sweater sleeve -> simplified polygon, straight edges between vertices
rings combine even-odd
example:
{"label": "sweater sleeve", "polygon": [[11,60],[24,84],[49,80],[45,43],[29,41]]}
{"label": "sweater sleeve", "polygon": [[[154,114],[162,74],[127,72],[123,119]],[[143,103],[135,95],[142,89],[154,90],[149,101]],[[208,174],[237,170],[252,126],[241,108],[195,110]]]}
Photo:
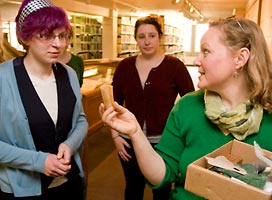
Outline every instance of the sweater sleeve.
{"label": "sweater sleeve", "polygon": [[113,78],[113,83],[112,81],[113,88],[114,100],[118,102],[118,104],[123,105],[125,100],[125,97],[123,92],[124,90],[123,85],[124,87],[124,82],[126,78],[126,68],[128,68],[130,64],[130,58],[126,58],[128,59],[123,59],[118,65],[115,71]]}
{"label": "sweater sleeve", "polygon": [[0,168],[8,167],[16,169],[21,169],[30,171],[34,171],[43,173],[44,169],[44,163],[46,158],[48,154],[43,152],[37,152],[35,148],[32,136],[30,132],[28,123],[27,118],[21,103],[15,77],[14,75],[13,60],[0,64],[0,130]]}
{"label": "sweater sleeve", "polygon": [[68,135],[68,137],[65,141],[64,143],[68,145],[73,151],[74,152],[78,151],[78,150],[81,146],[87,134],[88,130],[88,124],[83,108],[81,98],[82,100],[82,94],[81,94],[78,82],[77,77],[74,71],[67,67],[70,80],[70,82],[77,99],[76,104],[74,110],[72,122],[72,129]]}
{"label": "sweater sleeve", "polygon": [[176,86],[178,87],[178,91],[180,96],[181,97],[186,94],[186,93],[191,92],[195,90],[194,87],[192,79],[186,67],[182,61],[178,60],[177,63],[177,72],[175,78]]}
{"label": "sweater sleeve", "polygon": [[163,182],[159,185],[154,188],[160,187],[163,185],[170,184],[176,181],[179,175],[179,165],[180,157],[182,154],[184,147],[184,143],[180,135],[181,124],[180,124],[178,118],[177,120],[177,115],[179,115],[180,110],[179,112],[180,103],[179,103],[175,105],[173,109],[170,113],[164,130],[160,141],[155,147],[155,149],[160,155],[164,160],[166,167],[166,173]]}
{"label": "sweater sleeve", "polygon": [[1,150],[0,157],[0,162],[2,166],[6,166],[16,168],[43,173],[44,173],[44,166],[45,160],[48,154],[43,152],[38,152],[34,150],[30,150],[17,147],[11,145],[7,143],[0,141]]}
{"label": "sweater sleeve", "polygon": [[[160,154],[164,161],[166,166],[166,173],[163,182],[159,185],[154,187],[160,187],[166,184],[170,184],[173,182],[180,182],[182,185],[185,175],[180,173],[186,172],[187,164],[191,162],[194,159],[193,156],[189,157],[192,152],[188,153],[187,146],[188,140],[192,139],[188,138],[188,134],[192,132],[190,128],[192,124],[195,120],[194,116],[198,116],[196,112],[202,112],[202,103],[201,99],[203,98],[202,91],[195,91],[187,94],[183,96],[179,102],[175,104],[169,115],[161,138],[159,143],[155,146],[155,150]],[[196,109],[192,113],[192,105]],[[191,136],[193,140],[196,139]],[[183,153],[186,151],[186,154]]]}

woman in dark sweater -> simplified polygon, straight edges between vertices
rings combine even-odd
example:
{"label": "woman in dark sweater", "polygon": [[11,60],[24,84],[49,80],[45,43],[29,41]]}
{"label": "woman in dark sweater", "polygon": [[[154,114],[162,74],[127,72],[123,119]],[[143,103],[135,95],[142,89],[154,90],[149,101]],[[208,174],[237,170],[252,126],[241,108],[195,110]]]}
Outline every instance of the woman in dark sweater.
{"label": "woman in dark sweater", "polygon": [[[141,127],[152,146],[158,143],[165,125],[168,115],[174,104],[178,94],[182,96],[187,93],[194,90],[194,87],[190,76],[184,64],[178,58],[166,55],[160,49],[160,41],[162,34],[161,26],[156,18],[148,16],[137,20],[135,27],[135,38],[141,53],[140,55],[127,58],[121,61],[116,70],[113,79],[114,100],[123,105],[135,115]],[[112,137],[118,152],[123,169],[126,181],[125,200],[138,200],[143,199],[145,184],[145,180],[138,166],[132,144],[129,138],[121,133],[112,130]],[[168,200],[171,185],[158,190],[153,190],[153,200]]]}

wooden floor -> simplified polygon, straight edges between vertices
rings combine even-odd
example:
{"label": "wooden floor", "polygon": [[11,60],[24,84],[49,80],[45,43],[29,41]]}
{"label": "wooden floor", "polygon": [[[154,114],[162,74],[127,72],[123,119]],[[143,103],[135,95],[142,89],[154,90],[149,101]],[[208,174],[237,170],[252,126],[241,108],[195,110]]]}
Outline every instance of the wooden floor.
{"label": "wooden floor", "polygon": [[[125,182],[121,165],[108,129],[107,127],[103,127],[89,138],[89,160],[88,164],[89,168],[88,181],[87,196],[87,200],[124,200],[123,194],[124,192]],[[146,188],[144,200],[152,200],[152,193],[150,188],[147,185]]]}

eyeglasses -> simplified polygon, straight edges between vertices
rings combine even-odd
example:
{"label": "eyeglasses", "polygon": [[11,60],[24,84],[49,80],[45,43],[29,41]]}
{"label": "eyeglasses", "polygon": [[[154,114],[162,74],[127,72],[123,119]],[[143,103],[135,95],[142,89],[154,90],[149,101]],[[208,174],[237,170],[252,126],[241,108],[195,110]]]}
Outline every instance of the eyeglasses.
{"label": "eyeglasses", "polygon": [[57,35],[49,33],[47,34],[43,34],[41,33],[37,34],[37,38],[38,38],[42,41],[46,42],[51,43],[57,38],[58,38],[60,42],[66,42],[70,39],[70,35],[63,32],[64,33],[61,33]]}

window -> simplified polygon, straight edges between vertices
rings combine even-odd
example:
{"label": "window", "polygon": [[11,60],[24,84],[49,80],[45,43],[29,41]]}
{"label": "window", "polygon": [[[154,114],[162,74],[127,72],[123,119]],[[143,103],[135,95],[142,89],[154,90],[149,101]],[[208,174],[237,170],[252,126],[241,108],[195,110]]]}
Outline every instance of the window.
{"label": "window", "polygon": [[195,30],[195,52],[200,52],[200,41],[202,36],[207,30],[209,25],[207,24],[198,24],[194,27],[196,27]]}

